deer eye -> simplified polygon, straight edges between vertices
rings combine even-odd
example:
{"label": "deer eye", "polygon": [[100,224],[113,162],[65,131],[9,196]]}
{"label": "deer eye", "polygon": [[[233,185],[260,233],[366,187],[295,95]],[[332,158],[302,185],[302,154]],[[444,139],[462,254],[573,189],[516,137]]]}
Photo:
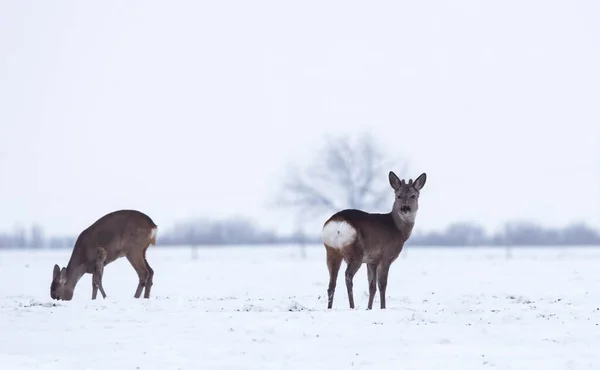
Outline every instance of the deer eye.
{"label": "deer eye", "polygon": [[415,199],[417,197],[415,195],[411,195],[411,199]]}

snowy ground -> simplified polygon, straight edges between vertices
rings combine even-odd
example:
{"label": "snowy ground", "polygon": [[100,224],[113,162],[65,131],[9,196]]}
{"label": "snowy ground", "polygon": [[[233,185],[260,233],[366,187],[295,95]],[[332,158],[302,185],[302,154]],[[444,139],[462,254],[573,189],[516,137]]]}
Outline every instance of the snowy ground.
{"label": "snowy ground", "polygon": [[332,312],[325,310],[328,275],[322,247],[310,248],[307,260],[301,260],[295,247],[265,248],[251,247],[199,250],[199,260],[190,260],[190,249],[150,249],[148,259],[156,273],[151,300],[133,300],[138,277],[124,258],[105,268],[104,285],[108,298],[91,301],[91,277],[86,274],[77,287],[73,301],[56,303],[50,299],[49,290],[53,264],[66,265],[70,252],[0,252],[0,368],[9,370],[26,369],[305,369],[522,369],[600,369],[600,248],[562,249],[532,249],[514,252],[512,259],[506,261],[504,251],[496,249],[472,249],[450,250],[410,247],[392,266],[388,288],[388,310],[379,310],[377,297],[374,311],[365,311],[367,301],[366,268],[362,267],[355,279],[356,310],[350,311],[341,273]]}

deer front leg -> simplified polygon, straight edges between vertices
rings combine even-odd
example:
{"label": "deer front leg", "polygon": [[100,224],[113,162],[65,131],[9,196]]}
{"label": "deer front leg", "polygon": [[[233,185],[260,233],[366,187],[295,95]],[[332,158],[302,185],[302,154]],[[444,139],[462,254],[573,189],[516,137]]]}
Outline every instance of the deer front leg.
{"label": "deer front leg", "polygon": [[389,262],[381,262],[378,268],[378,286],[380,293],[380,299],[381,309],[386,309],[386,303],[385,296],[389,271],[391,263]]}
{"label": "deer front leg", "polygon": [[368,265],[367,263],[368,273],[369,296],[368,306],[367,309],[370,310],[372,309],[374,299],[376,292],[376,288],[377,268],[379,266],[375,263],[369,263]]}
{"label": "deer front leg", "polygon": [[102,280],[104,265],[107,256],[107,252],[104,248],[98,247],[97,250],[98,251],[92,279],[93,288],[92,295],[92,300],[96,300],[98,288],[102,295],[103,299],[105,299],[106,295],[102,285]]}

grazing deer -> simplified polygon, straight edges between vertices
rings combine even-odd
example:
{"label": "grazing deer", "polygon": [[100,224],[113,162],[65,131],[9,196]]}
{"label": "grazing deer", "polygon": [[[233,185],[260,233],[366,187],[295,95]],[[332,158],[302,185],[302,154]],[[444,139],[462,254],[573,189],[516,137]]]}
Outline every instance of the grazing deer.
{"label": "grazing deer", "polygon": [[50,291],[51,299],[62,300],[71,300],[73,296],[75,287],[80,278],[86,273],[93,274],[92,283],[92,301],[96,298],[99,289],[103,297],[107,298],[102,285],[103,267],[123,256],[127,258],[139,276],[139,282],[134,297],[139,298],[144,287],[144,298],[149,298],[152,285],[154,272],[146,260],[146,251],[150,244],[156,245],[157,226],[150,217],[138,211],[132,210],[120,210],[105,215],[81,232],[76,241],[74,248],[67,266],[60,269],[59,265],[54,265],[53,276]]}
{"label": "grazing deer", "polygon": [[393,171],[389,171],[389,182],[394,191],[395,199],[391,213],[368,213],[360,210],[350,209],[343,210],[334,214],[325,222],[322,232],[322,240],[325,246],[327,255],[327,264],[330,277],[328,291],[328,309],[332,308],[336,282],[342,259],[346,262],[345,278],[350,308],[354,310],[353,285],[353,278],[363,263],[367,264],[369,291],[368,309],[371,310],[376,292],[376,278],[380,293],[381,309],[386,309],[385,295],[389,269],[402,250],[405,242],[410,236],[413,229],[418,208],[419,193],[426,181],[426,173],[421,174],[414,182],[411,178],[408,183],[398,178]]}

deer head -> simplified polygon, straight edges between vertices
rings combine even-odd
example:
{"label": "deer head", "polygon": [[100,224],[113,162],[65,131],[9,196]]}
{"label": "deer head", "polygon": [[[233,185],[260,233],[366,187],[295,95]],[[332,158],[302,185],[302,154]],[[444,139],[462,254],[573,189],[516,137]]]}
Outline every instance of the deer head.
{"label": "deer head", "polygon": [[395,199],[393,206],[393,212],[397,214],[403,221],[414,221],[418,210],[418,203],[420,191],[426,183],[426,174],[422,173],[415,181],[409,179],[408,183],[404,180],[400,180],[394,172],[390,170],[389,175],[389,182],[394,191]]}
{"label": "deer head", "polygon": [[67,270],[63,266],[62,270],[58,265],[54,264],[53,277],[50,289],[50,294],[52,299],[61,300],[71,300],[73,296],[73,288],[67,287]]}

